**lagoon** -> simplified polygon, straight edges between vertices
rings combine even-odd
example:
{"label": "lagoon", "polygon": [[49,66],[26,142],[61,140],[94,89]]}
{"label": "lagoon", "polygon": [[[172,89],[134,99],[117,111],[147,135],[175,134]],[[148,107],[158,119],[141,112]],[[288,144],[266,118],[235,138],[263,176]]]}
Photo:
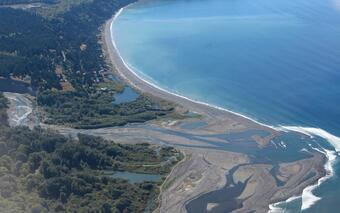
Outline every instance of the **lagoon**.
{"label": "lagoon", "polygon": [[161,181],[162,176],[158,174],[152,174],[136,173],[124,171],[123,172],[117,171],[119,172],[114,172],[112,175],[113,178],[118,178],[125,179],[132,183],[141,183],[145,181],[157,182]]}
{"label": "lagoon", "polygon": [[114,99],[113,103],[116,104],[122,104],[131,102],[136,100],[139,96],[139,94],[130,87],[126,86],[122,92],[114,95]]}
{"label": "lagoon", "polygon": [[[314,128],[306,130],[318,136],[306,141],[297,139],[289,134],[286,137],[287,151],[280,154],[258,152],[244,142],[248,152],[255,152],[260,159],[264,155],[276,157],[281,161],[300,158],[299,150],[307,147],[312,139],[314,145],[334,151],[335,143],[339,143],[340,129],[340,39],[340,3],[336,0],[215,0],[206,1],[194,0],[190,1],[178,0],[153,0],[139,2],[125,9],[112,25],[116,45],[122,57],[139,76],[165,89],[187,97],[238,112],[268,125],[275,126],[293,126],[295,130],[305,131],[298,126]],[[331,212],[337,205],[335,198],[340,196],[339,184],[340,166],[337,156],[333,163],[335,175],[319,187],[314,190],[314,194],[322,199],[309,207],[305,212]],[[282,207],[287,211],[294,212],[300,211],[302,201],[300,197],[289,204],[285,203]],[[329,142],[333,143],[333,148]]]}

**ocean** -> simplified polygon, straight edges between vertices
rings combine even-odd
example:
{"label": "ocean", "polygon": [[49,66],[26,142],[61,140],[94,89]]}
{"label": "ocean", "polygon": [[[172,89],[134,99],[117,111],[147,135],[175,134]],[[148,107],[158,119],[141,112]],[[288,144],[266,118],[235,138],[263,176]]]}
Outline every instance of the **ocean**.
{"label": "ocean", "polygon": [[[242,114],[264,124],[287,131],[297,131],[311,136],[317,145],[313,147],[328,156],[328,174],[316,185],[306,188],[301,196],[271,206],[273,212],[279,212],[283,209],[287,212],[334,212],[340,192],[340,164],[338,154],[340,148],[340,0],[189,0],[145,0],[132,5],[124,9],[112,24],[116,46],[123,58],[140,77],[169,91]],[[310,148],[309,143],[295,141],[287,145],[294,148],[294,143]]]}

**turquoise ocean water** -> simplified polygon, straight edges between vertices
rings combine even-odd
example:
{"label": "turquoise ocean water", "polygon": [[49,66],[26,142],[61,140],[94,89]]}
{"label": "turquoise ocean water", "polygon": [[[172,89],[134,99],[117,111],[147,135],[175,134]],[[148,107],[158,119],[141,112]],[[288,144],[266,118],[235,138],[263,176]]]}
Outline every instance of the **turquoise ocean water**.
{"label": "turquoise ocean water", "polygon": [[123,10],[113,23],[112,28],[116,45],[122,57],[141,77],[163,88],[190,98],[238,112],[268,125],[303,132],[327,143],[318,149],[328,155],[331,160],[329,164],[329,178],[317,186],[306,189],[302,197],[273,206],[291,212],[334,212],[340,193],[340,165],[336,151],[340,151],[340,77],[340,0],[148,0],[133,5]]}

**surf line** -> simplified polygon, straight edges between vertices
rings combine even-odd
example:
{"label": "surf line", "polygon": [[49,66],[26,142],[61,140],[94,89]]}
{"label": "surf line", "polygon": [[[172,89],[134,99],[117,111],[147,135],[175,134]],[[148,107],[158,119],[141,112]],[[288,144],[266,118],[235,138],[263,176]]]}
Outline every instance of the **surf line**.
{"label": "surf line", "polygon": [[286,201],[282,201],[269,205],[269,209],[268,213],[277,213],[282,212],[285,210],[278,205],[291,202],[297,199],[301,199],[302,203],[301,207],[301,211],[308,209],[312,206],[317,202],[323,198],[318,197],[313,194],[313,190],[318,187],[327,180],[334,176],[334,171],[333,164],[339,154],[340,148],[340,138],[322,129],[318,128],[309,127],[289,126],[279,126],[278,130],[289,132],[287,131],[292,131],[300,133],[308,136],[312,138],[316,136],[325,139],[333,146],[335,150],[331,150],[323,148],[322,147],[318,148],[313,147],[309,144],[310,147],[326,156],[327,160],[324,166],[326,171],[326,175],[318,179],[317,183],[313,185],[307,186],[303,191],[301,196],[294,196],[290,198],[289,197]]}
{"label": "surf line", "polygon": [[[273,126],[262,123],[255,119],[249,117],[240,113],[233,111],[211,104],[201,101],[192,99],[174,92],[167,90],[148,80],[141,76],[143,74],[139,74],[135,71],[138,70],[125,61],[121,55],[117,47],[113,34],[113,24],[121,14],[125,7],[123,7],[115,14],[110,26],[111,42],[112,45],[119,58],[127,70],[140,80],[146,84],[154,88],[177,97],[184,99],[191,102],[203,105],[220,110],[228,112],[241,117],[263,126],[274,130],[283,132],[287,132],[291,131],[301,133],[308,136],[312,138],[316,136],[320,137],[327,140],[330,144],[334,147],[335,151],[324,149],[313,149],[320,152],[326,156],[327,160],[324,166],[327,173],[324,177],[321,177],[315,185],[307,186],[303,191],[301,196],[294,196],[283,201],[269,205],[270,211],[274,210],[278,210],[277,205],[286,202],[290,202],[299,198],[302,198],[302,203],[301,210],[309,208],[319,200],[322,198],[316,197],[312,192],[312,191],[325,181],[334,175],[332,165],[335,160],[337,155],[340,150],[340,138],[322,129],[318,128],[311,127],[291,126]],[[125,77],[128,82],[130,80]],[[131,85],[134,83],[130,81]],[[149,79],[153,79],[151,78],[148,76]],[[125,76],[122,72],[121,74]]]}

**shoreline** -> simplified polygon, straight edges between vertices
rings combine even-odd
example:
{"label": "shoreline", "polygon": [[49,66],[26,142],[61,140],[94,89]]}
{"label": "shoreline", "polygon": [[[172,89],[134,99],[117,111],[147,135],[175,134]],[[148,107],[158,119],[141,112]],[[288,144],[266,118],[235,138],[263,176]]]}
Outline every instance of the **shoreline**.
{"label": "shoreline", "polygon": [[[247,123],[252,123],[273,130],[271,131],[284,132],[293,131],[310,137],[317,136],[321,137],[327,140],[334,147],[336,151],[340,151],[340,138],[320,128],[311,127],[305,126],[296,126],[284,125],[274,126],[263,123],[245,115],[222,107],[207,103],[202,101],[196,100],[190,98],[167,90],[147,80],[142,77],[128,65],[120,54],[113,37],[112,33],[112,23],[121,13],[125,8],[130,6],[136,3],[137,1],[122,8],[110,19],[105,23],[104,35],[105,37],[105,45],[109,53],[112,63],[116,69],[116,73],[129,84],[133,87],[139,91],[176,103],[183,106],[186,106],[186,102],[191,102],[190,107],[194,104],[202,108],[202,107],[206,108],[203,113],[206,112],[206,109],[211,110],[224,112],[228,116],[238,117],[247,121]],[[117,62],[122,63],[123,66],[118,65]]]}
{"label": "shoreline", "polygon": [[[108,56],[115,70],[115,73],[128,84],[142,93],[154,96],[176,104],[194,112],[208,116],[214,119],[221,119],[221,117],[229,119],[233,121],[237,120],[239,124],[245,128],[251,128],[264,129],[273,132],[281,132],[294,131],[312,137],[313,135],[323,137],[319,134],[311,132],[309,133],[298,131],[285,126],[280,126],[276,127],[264,124],[246,116],[223,108],[199,101],[193,100],[189,98],[166,90],[154,84],[149,82],[138,75],[124,60],[121,56],[117,48],[113,38],[112,27],[112,23],[121,13],[125,7],[123,7],[109,20],[105,24],[103,34],[104,45],[108,54]],[[309,184],[301,190],[300,195],[301,197],[304,190],[316,184],[322,178],[327,175],[319,177],[315,182]],[[296,195],[289,195],[291,196],[286,196],[278,203],[289,201],[292,197],[296,197]],[[271,203],[268,208],[269,210],[271,205],[275,205],[275,203]],[[329,158],[324,165],[331,160]],[[135,3],[130,3],[127,7]],[[298,128],[304,128],[303,126]]]}
{"label": "shoreline", "polygon": [[213,115],[217,114],[230,117],[233,119],[236,119],[251,126],[261,127],[268,130],[275,131],[281,131],[279,127],[270,126],[255,120],[240,113],[229,110],[224,108],[200,101],[192,99],[176,93],[169,91],[158,86],[144,79],[133,70],[124,60],[120,54],[116,46],[112,33],[112,23],[121,13],[126,7],[130,6],[135,3],[132,3],[122,8],[110,19],[105,23],[104,36],[104,44],[106,47],[109,54],[110,59],[113,65],[118,76],[120,77],[131,86],[142,93],[148,94],[182,106],[188,109],[190,109],[201,114],[209,115],[213,114]]}

